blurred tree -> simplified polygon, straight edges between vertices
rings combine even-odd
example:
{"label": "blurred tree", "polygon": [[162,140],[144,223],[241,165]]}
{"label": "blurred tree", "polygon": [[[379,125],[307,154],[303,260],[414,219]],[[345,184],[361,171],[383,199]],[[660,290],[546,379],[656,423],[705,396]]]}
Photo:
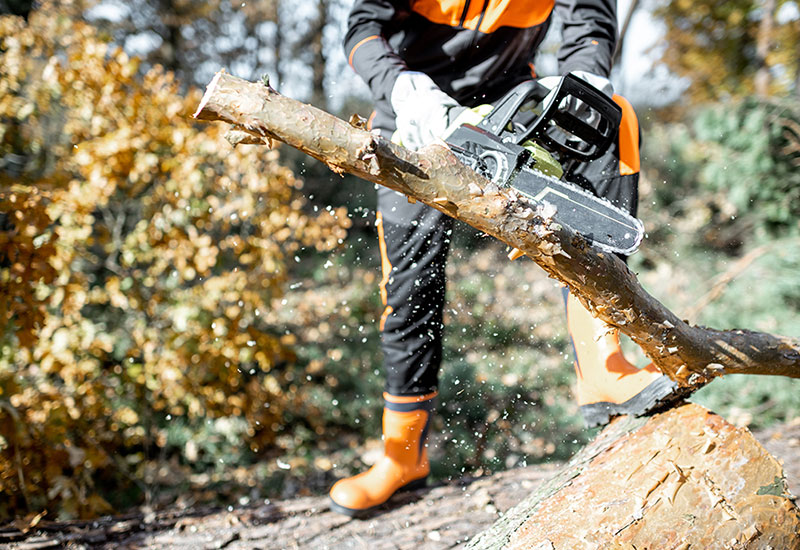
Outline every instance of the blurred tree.
{"label": "blurred tree", "polygon": [[615,67],[620,63],[624,46],[624,43],[629,31],[631,22],[636,11],[640,4],[640,0],[631,0],[623,19],[618,34],[618,39],[614,53],[613,64]]}
{"label": "blurred tree", "polygon": [[195,71],[202,71],[205,63],[214,62],[216,71],[223,66],[231,67],[243,56],[252,56],[253,52],[247,51],[245,43],[259,34],[252,32],[257,24],[268,20],[268,15],[273,9],[274,0],[255,0],[248,3],[222,0],[212,0],[208,2],[196,2],[181,0],[146,0],[132,4],[109,0],[99,2],[95,8],[86,11],[90,21],[110,33],[114,40],[128,51],[134,51],[142,58],[145,70],[158,64],[174,72],[180,81],[190,84],[194,83]]}
{"label": "blurred tree", "polygon": [[[329,97],[336,95],[339,101],[351,93],[351,86],[343,85],[343,71],[355,80],[355,75],[346,64],[340,43],[344,27],[342,19],[345,14],[344,0],[316,0],[312,2],[294,3],[278,0],[212,0],[206,3],[183,0],[142,0],[135,5],[121,0],[100,0],[84,12],[87,18],[106,32],[128,52],[141,56],[143,71],[160,64],[175,73],[179,84],[204,86],[221,67],[250,80],[257,80],[267,73],[272,85],[295,97],[327,110],[336,109]],[[312,197],[308,207],[346,204],[357,207],[362,200],[353,201],[352,193],[343,192],[338,178],[323,165],[284,150],[280,152],[282,162],[305,178],[307,195]],[[362,107],[362,115],[367,116],[370,112]],[[349,118],[354,110],[344,113]]]}
{"label": "blurred tree", "polygon": [[322,108],[326,107],[326,75],[330,74],[328,63],[330,45],[326,43],[325,35],[340,24],[331,17],[332,0],[321,0],[299,6],[276,0],[214,0],[207,2],[195,2],[184,0],[143,0],[134,6],[115,0],[103,0],[93,9],[87,10],[88,19],[110,33],[115,42],[142,56],[146,69],[158,63],[174,72],[185,83],[200,85],[207,83],[213,73],[223,67],[245,78],[255,80],[265,73],[270,74],[272,85],[284,85],[287,77],[292,78],[306,70],[310,70],[308,99]]}
{"label": "blurred tree", "polygon": [[[800,106],[793,98],[751,98],[691,108],[683,121],[649,127],[643,155],[647,160],[641,205],[648,228],[648,243],[630,262],[648,286],[655,288],[682,317],[696,324],[726,328],[744,327],[797,337],[800,333],[800,286],[796,280],[800,265]],[[707,386],[692,399],[744,424],[759,428],[774,422],[791,420],[800,414],[800,381],[747,376],[730,376]]]}
{"label": "blurred tree", "polygon": [[775,25],[776,0],[763,0],[761,7],[760,6],[761,15],[756,38],[756,59],[757,67],[754,82],[754,89],[756,94],[761,97],[767,97],[772,79],[769,57],[774,45],[774,38],[773,34]]}
{"label": "blurred tree", "polygon": [[677,76],[688,78],[690,84],[685,97],[692,102],[703,102],[730,97],[739,97],[755,92],[762,96],[783,95],[793,90],[797,93],[798,63],[797,53],[800,48],[800,15],[795,2],[787,0],[734,0],[729,2],[672,0],[654,11],[663,20],[667,29],[664,39],[667,46],[661,59]]}
{"label": "blurred tree", "polygon": [[342,240],[349,222],[343,211],[331,209],[313,217],[300,212],[304,201],[294,193],[302,184],[277,162],[277,154],[246,147],[231,151],[219,127],[197,129],[188,117],[200,98],[197,90],[182,98],[172,74],[155,67],[139,78],[139,61],[107,45],[91,26],[65,18],[62,2],[47,2],[29,18],[0,17],[0,218],[0,384],[0,519],[23,511],[58,510],[61,516],[87,516],[108,510],[107,498],[119,497],[122,487],[140,478],[149,453],[164,449],[167,440],[159,428],[178,418],[199,425],[212,416],[246,417],[248,444],[257,451],[275,439],[281,412],[300,391],[283,365],[292,358],[291,337],[264,321],[283,287],[286,260],[304,246],[326,251]]}
{"label": "blurred tree", "polygon": [[686,217],[701,225],[687,230],[697,245],[732,253],[773,240],[800,236],[800,111],[796,101],[750,98],[737,103],[704,107],[694,110],[691,125],[677,124],[655,130],[655,147],[667,149],[667,155],[651,155],[650,167],[670,184],[655,187],[655,198],[676,218]]}

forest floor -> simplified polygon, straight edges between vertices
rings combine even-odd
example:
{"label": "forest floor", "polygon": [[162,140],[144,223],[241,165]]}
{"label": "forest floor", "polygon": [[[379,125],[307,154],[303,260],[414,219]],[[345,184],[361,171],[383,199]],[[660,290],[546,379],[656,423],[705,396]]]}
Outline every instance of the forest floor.
{"label": "forest floor", "polygon": [[[0,527],[0,549],[26,550],[60,548],[103,550],[120,549],[209,550],[214,549],[247,550],[437,550],[462,548],[469,539],[492,525],[501,515],[528,495],[558,470],[559,463],[518,468],[485,477],[467,478],[395,496],[378,514],[363,520],[351,519],[329,511],[327,496],[304,497],[225,509],[195,509],[104,518],[96,521],[51,523],[43,522],[24,533],[14,525]],[[782,462],[790,491],[800,496],[800,417],[792,421],[753,433],[765,448]]]}

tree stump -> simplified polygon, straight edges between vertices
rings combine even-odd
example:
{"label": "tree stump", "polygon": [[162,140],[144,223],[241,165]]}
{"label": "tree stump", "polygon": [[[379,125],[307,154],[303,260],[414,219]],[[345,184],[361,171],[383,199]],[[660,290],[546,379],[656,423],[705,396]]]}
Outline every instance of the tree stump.
{"label": "tree stump", "polygon": [[684,550],[693,549],[800,550],[800,513],[786,487],[781,466],[753,437],[747,429],[735,427],[719,416],[695,404],[687,404],[649,418],[622,417],[615,420],[589,445],[579,453],[549,482],[510,511],[491,528],[472,540],[467,548],[475,550]]}

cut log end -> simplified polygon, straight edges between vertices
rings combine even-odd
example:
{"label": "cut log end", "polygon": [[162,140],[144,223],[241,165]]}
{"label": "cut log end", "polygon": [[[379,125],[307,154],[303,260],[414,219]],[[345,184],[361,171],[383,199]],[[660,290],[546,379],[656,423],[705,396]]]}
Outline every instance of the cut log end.
{"label": "cut log end", "polygon": [[[193,114],[193,118],[200,120],[207,120],[202,116],[206,106],[215,92],[219,82],[226,70],[222,69],[216,73],[206,88],[206,90],[195,113]],[[214,120],[217,118],[212,115],[209,120]]]}

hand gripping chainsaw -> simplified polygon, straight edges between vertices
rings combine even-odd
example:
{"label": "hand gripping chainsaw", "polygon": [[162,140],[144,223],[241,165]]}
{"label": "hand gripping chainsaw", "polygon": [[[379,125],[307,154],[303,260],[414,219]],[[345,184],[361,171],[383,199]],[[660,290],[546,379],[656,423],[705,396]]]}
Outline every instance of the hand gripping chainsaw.
{"label": "hand gripping chainsaw", "polygon": [[[568,161],[587,162],[601,157],[617,137],[622,111],[610,98],[581,79],[569,74],[563,77],[557,87],[552,91],[534,81],[523,82],[506,94],[478,124],[461,124],[445,139],[453,152],[465,164],[500,187],[511,187],[534,204],[549,204],[555,207],[554,221],[575,231],[602,250],[627,255],[636,251],[643,237],[644,229],[641,221],[604,199],[600,198],[576,184],[549,175],[544,160],[531,152],[530,142],[557,157],[560,164]],[[520,108],[533,102],[539,103],[547,96],[548,100],[539,113]],[[564,106],[579,100],[581,116]]]}

